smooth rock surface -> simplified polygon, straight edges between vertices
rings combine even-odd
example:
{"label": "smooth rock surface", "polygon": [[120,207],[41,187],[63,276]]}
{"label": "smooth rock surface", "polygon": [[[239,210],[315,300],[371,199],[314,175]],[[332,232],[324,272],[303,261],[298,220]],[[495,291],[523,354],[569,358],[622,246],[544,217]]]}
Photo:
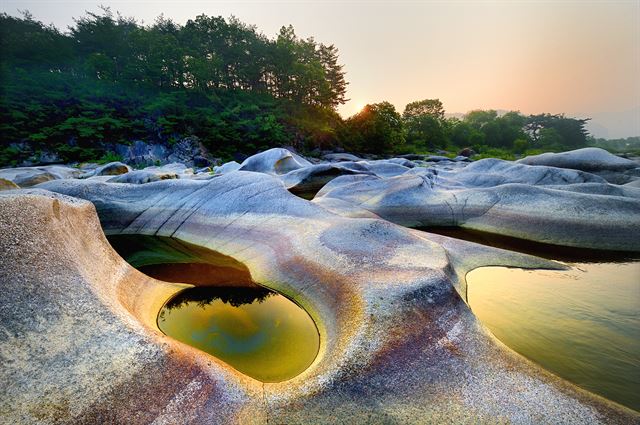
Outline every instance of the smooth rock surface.
{"label": "smooth rock surface", "polygon": [[[366,210],[384,219],[409,227],[453,226],[478,230],[530,240],[560,245],[600,249],[640,251],[640,201],[632,190],[618,190],[609,187],[605,180],[589,173],[552,167],[530,166],[492,159],[475,162],[461,170],[413,169],[402,175],[385,179],[368,179],[323,188],[313,200],[321,206],[327,197],[353,204],[354,211]],[[578,184],[601,185],[583,190],[575,189]],[[562,190],[564,185],[572,187],[568,190]]]}
{"label": "smooth rock surface", "polygon": [[[239,171],[207,181],[172,180],[140,185],[118,185],[87,180],[57,180],[40,187],[88,199],[91,203],[37,189],[0,193],[1,300],[0,311],[1,381],[13,384],[0,387],[0,412],[10,423],[332,423],[628,423],[640,420],[637,414],[580,389],[542,370],[496,341],[477,321],[458,293],[465,294],[460,278],[469,270],[483,264],[555,268],[559,265],[537,258],[407,229],[379,219],[342,217],[290,194],[275,177]],[[309,312],[318,325],[321,339],[320,354],[308,370],[286,382],[266,384],[250,379],[220,361],[159,333],[154,319],[162,303],[183,286],[158,282],[132,269],[107,245],[93,208],[95,204],[105,233],[159,235],[200,247],[203,262],[211,249],[246,266],[254,280],[293,299]]]}
{"label": "smooth rock surface", "polygon": [[238,162],[234,161],[229,161],[231,162],[224,163],[223,165],[216,167],[214,167],[214,172],[217,174],[223,174],[231,172],[238,170],[241,166]]}
{"label": "smooth rock surface", "polygon": [[158,170],[157,171],[144,169],[145,170],[135,170],[106,180],[111,183],[120,183],[143,184],[162,180],[173,179],[177,179],[179,175],[174,172]]}
{"label": "smooth rock surface", "polygon": [[341,176],[359,174],[365,173],[369,175],[376,175],[365,167],[361,169],[354,169],[350,163],[335,163],[333,164],[317,164],[294,170],[281,176],[281,179],[287,189],[293,193],[304,198],[309,199],[313,198],[320,189],[335,178]]}
{"label": "smooth rock surface", "polygon": [[97,167],[92,171],[80,177],[82,178],[96,176],[112,176],[124,174],[133,170],[127,165],[120,162],[113,162]]}
{"label": "smooth rock surface", "polygon": [[590,147],[592,148],[584,148],[566,152],[558,153],[544,153],[539,155],[529,156],[521,159],[516,162],[528,165],[541,165],[587,171],[598,171],[605,170],[620,171],[638,167],[637,163],[628,159],[622,158],[612,154],[603,149]]}
{"label": "smooth rock surface", "polygon": [[0,178],[0,191],[4,190],[8,190],[17,189],[20,187],[11,181],[3,178]]}
{"label": "smooth rock surface", "polygon": [[59,179],[78,178],[83,172],[76,168],[57,165],[50,166],[30,167],[24,167],[0,169],[0,177],[13,182],[21,187],[30,187],[47,181]]}
{"label": "smooth rock surface", "polygon": [[329,153],[331,154],[326,154],[321,157],[325,160],[332,162],[357,162],[363,159],[355,155],[347,153]]}
{"label": "smooth rock surface", "polygon": [[250,171],[276,175],[285,174],[291,171],[312,165],[309,161],[294,153],[284,148],[274,148],[254,155],[244,160],[239,169],[243,171]]}

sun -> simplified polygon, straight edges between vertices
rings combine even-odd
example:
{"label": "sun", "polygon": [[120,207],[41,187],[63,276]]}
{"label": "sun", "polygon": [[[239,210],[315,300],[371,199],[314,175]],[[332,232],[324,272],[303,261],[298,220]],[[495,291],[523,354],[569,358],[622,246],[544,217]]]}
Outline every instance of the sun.
{"label": "sun", "polygon": [[354,114],[356,114],[360,112],[364,109],[367,104],[366,102],[362,101],[358,101],[354,103]]}

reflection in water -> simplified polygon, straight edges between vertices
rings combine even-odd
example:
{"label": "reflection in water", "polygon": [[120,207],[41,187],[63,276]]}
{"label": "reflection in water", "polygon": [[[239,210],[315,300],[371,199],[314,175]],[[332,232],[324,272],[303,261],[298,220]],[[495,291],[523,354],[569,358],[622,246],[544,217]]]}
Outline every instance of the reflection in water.
{"label": "reflection in water", "polygon": [[306,311],[290,300],[253,282],[250,272],[245,265],[226,255],[172,238],[134,235],[115,235],[109,237],[109,241],[119,254],[140,271],[154,278],[168,282],[189,283],[197,286],[178,293],[164,305],[158,316],[158,326],[166,334],[176,339],[213,355],[243,373],[263,382],[279,382],[295,377],[308,368],[317,356],[319,348],[319,334],[314,322]]}
{"label": "reflection in water", "polygon": [[523,270],[500,267],[482,267],[467,274],[468,300],[471,308],[480,320],[505,344],[551,371],[589,390],[640,411],[640,261],[628,261],[621,263],[573,263],[570,271]]}
{"label": "reflection in water", "polygon": [[159,314],[158,325],[164,333],[178,340],[207,352],[224,361],[242,373],[264,382],[279,382],[296,376],[309,367],[317,355],[319,347],[319,335],[313,321],[305,311],[286,297],[261,287],[198,287],[184,290],[168,301]]}
{"label": "reflection in water", "polygon": [[261,303],[268,297],[277,294],[263,287],[255,286],[257,287],[197,287],[181,292],[176,295],[166,303],[165,308],[170,310],[183,307],[189,303],[196,303],[199,307],[204,307],[217,300],[227,303],[234,307],[239,307],[244,304],[251,304],[255,302]]}
{"label": "reflection in water", "polygon": [[507,236],[483,232],[475,230],[449,227],[438,227],[436,228],[424,228],[421,230],[441,235],[503,249],[532,255],[547,259],[568,262],[599,262],[616,263],[632,261],[638,258],[638,254],[626,252],[600,250],[563,246],[525,240]]}

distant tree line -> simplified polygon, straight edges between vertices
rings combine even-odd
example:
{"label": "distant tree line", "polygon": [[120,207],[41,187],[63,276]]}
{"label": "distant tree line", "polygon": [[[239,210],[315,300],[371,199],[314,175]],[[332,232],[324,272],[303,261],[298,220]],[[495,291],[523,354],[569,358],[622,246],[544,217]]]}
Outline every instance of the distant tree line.
{"label": "distant tree line", "polygon": [[481,155],[510,157],[542,150],[569,150],[592,144],[585,127],[587,120],[551,114],[525,115],[514,111],[501,114],[494,110],[474,110],[459,118],[448,117],[439,99],[427,99],[409,103],[401,114],[388,102],[370,104],[348,119],[341,119],[335,108],[345,102],[347,81],[335,47],[298,37],[291,26],[282,27],[274,39],[237,20],[201,15],[181,25],[161,16],[148,26],[105,9],[100,13],[87,13],[64,33],[25,14],[19,18],[0,13],[0,167],[40,151],[55,151],[63,161],[91,160],[108,155],[114,144],[140,140],[170,144],[186,136],[196,135],[212,153],[226,159],[238,154],[251,154],[271,147],[287,145],[308,152],[317,148],[332,149],[338,147],[357,153],[391,154],[454,151],[468,147]]}
{"label": "distant tree line", "polygon": [[614,153],[631,153],[637,156],[640,155],[640,136],[636,136],[634,137],[630,137],[614,139],[595,138],[591,137],[589,140],[589,145],[602,148]]}
{"label": "distant tree line", "polygon": [[455,150],[471,146],[478,153],[502,152],[521,154],[531,150],[549,150],[554,151],[574,149],[586,146],[588,142],[588,133],[584,126],[589,119],[570,118],[563,115],[542,114],[526,116],[516,111],[508,112],[500,115],[494,110],[475,110],[469,112],[461,118],[446,117],[444,107],[439,99],[426,99],[409,103],[402,114],[398,113],[393,105],[387,102],[367,105],[358,113],[345,121],[341,133],[341,138],[346,146],[356,151],[367,152],[421,152],[443,150]]}
{"label": "distant tree line", "polygon": [[54,147],[72,159],[95,155],[91,150],[103,143],[126,142],[136,138],[171,141],[177,137],[196,134],[215,152],[253,151],[275,145],[332,142],[335,123],[340,119],[334,108],[344,102],[347,85],[336,47],[297,37],[292,26],[282,27],[275,38],[269,38],[236,19],[199,15],[182,26],[161,16],[153,24],[144,26],[133,19],[113,14],[107,7],[100,14],[90,13],[76,20],[67,33],[37,21],[26,12],[22,18],[0,14],[0,122],[0,143],[25,141],[35,146]]}

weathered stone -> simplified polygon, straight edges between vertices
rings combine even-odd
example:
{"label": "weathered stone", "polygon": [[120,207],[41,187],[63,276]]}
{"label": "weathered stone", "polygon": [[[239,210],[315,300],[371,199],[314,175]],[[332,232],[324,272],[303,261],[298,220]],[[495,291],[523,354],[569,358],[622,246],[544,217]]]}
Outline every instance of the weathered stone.
{"label": "weathered stone", "polygon": [[541,165],[587,171],[602,171],[606,170],[615,171],[621,171],[638,167],[638,163],[627,159],[616,156],[600,148],[584,148],[571,151],[559,153],[544,153],[539,155],[529,156],[521,159],[516,162],[528,165]]}
{"label": "weathered stone", "polygon": [[5,192],[11,196],[0,195],[0,245],[2,249],[0,315],[0,353],[11,361],[3,363],[0,373],[4,386],[0,406],[4,418],[13,423],[53,422],[84,423],[429,423],[433,422],[482,423],[501,421],[516,423],[630,423],[640,419],[637,414],[580,389],[539,368],[497,342],[475,318],[454,287],[464,294],[460,276],[481,264],[498,264],[528,267],[560,267],[548,261],[411,230],[378,219],[342,217],[288,193],[279,180],[268,175],[238,171],[209,181],[176,180],[133,186],[66,180],[47,182],[42,187],[91,200],[98,210],[103,229],[110,234],[141,234],[165,236],[218,252],[247,266],[254,280],[295,300],[310,313],[318,325],[322,344],[317,360],[301,375],[282,383],[263,383],[250,379],[215,358],[160,334],[155,317],[162,303],[183,286],[158,282],[133,270],[106,244],[91,204],[38,190]]}
{"label": "weathered stone", "polygon": [[51,166],[27,167],[0,169],[0,177],[14,182],[16,184],[21,187],[30,187],[47,181],[59,179],[76,178],[81,174],[81,171],[75,168],[56,165]]}
{"label": "weathered stone", "polygon": [[343,166],[338,162],[333,164],[319,164],[309,166],[295,170],[281,176],[281,178],[286,188],[295,194],[304,198],[311,199],[324,186],[329,182],[339,176],[365,173],[373,175],[373,173],[365,170],[354,170],[353,167]]}
{"label": "weathered stone", "polygon": [[238,170],[241,166],[238,162],[234,161],[231,161],[217,167],[214,167],[214,172],[217,174],[223,174]]}
{"label": "weathered stone", "polygon": [[276,175],[285,174],[291,171],[312,165],[309,161],[294,153],[282,148],[273,148],[250,157],[243,161],[239,169],[243,171],[250,171]]}
{"label": "weathered stone", "polygon": [[458,171],[446,171],[413,169],[403,175],[385,179],[361,181],[321,191],[313,201],[321,204],[322,197],[335,198],[351,203],[356,211],[365,209],[387,220],[409,227],[457,226],[530,240],[568,246],[601,249],[640,251],[640,199],[625,195],[629,192],[604,195],[575,190],[559,190],[557,184],[595,183],[606,186],[606,182],[599,177],[584,172],[547,167],[528,166],[492,159],[476,162]]}
{"label": "weathered stone", "polygon": [[426,161],[435,162],[445,162],[452,161],[452,159],[451,158],[439,155],[427,155],[425,158]]}
{"label": "weathered stone", "polygon": [[353,162],[361,161],[363,159],[352,154],[346,153],[330,153],[322,156],[322,159],[332,162],[342,162],[346,161]]}
{"label": "weathered stone", "polygon": [[23,187],[30,187],[45,182],[57,179],[57,176],[53,174],[46,171],[31,173],[26,173],[18,175],[13,180],[18,186]]}
{"label": "weathered stone", "polygon": [[134,170],[134,171],[114,177],[108,180],[109,183],[123,183],[142,184],[170,179],[177,179],[179,175],[174,172],[145,170]]}
{"label": "weathered stone", "polygon": [[13,182],[9,180],[2,178],[0,178],[0,191],[6,190],[17,189],[20,187]]}
{"label": "weathered stone", "polygon": [[127,165],[120,162],[113,162],[97,167],[89,171],[85,174],[80,176],[80,178],[86,178],[96,176],[112,176],[124,174],[129,172],[133,169]]}
{"label": "weathered stone", "polygon": [[361,163],[365,166],[367,170],[380,177],[391,177],[403,174],[411,169],[407,167],[393,162],[385,160],[376,160],[378,161],[373,161]]}
{"label": "weathered stone", "polygon": [[474,150],[471,148],[467,147],[462,149],[458,152],[458,156],[461,156],[469,158],[475,154]]}

